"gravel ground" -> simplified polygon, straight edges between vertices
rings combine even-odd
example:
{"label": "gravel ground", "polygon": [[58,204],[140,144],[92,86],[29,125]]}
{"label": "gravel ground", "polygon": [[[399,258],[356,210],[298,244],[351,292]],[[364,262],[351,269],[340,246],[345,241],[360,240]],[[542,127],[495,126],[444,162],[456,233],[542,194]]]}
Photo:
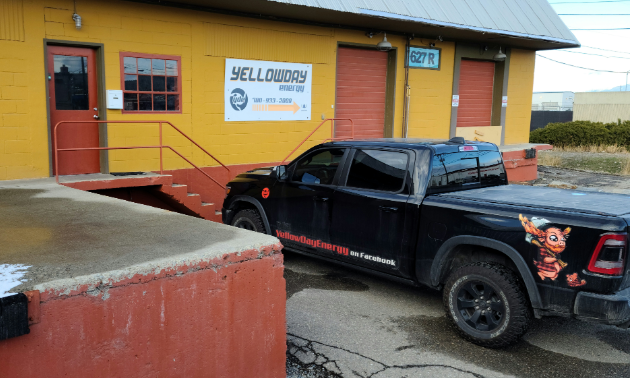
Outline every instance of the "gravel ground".
{"label": "gravel ground", "polygon": [[[287,352],[287,361],[286,368],[287,378],[343,378],[340,375],[330,371],[320,365],[304,363],[294,356]],[[292,348],[288,344],[288,349]]]}
{"label": "gravel ground", "polygon": [[581,171],[556,167],[538,166],[538,173],[539,178],[530,184],[536,186],[547,186],[570,189],[575,189],[587,191],[593,191],[626,194],[630,195],[630,177],[591,172]]}

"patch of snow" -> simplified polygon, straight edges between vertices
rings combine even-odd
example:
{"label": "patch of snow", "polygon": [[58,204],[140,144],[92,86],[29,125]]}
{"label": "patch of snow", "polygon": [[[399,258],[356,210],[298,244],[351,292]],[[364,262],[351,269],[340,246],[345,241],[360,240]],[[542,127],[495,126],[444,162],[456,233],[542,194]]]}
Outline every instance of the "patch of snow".
{"label": "patch of snow", "polygon": [[15,294],[8,291],[19,285],[23,283],[22,278],[26,272],[25,271],[29,266],[18,264],[0,264],[0,298]]}

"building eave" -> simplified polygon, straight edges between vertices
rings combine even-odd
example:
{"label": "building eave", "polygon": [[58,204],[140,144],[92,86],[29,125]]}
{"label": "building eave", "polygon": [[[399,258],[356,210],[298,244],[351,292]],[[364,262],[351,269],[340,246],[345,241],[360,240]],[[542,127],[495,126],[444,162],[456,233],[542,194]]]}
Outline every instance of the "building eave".
{"label": "building eave", "polygon": [[383,31],[393,35],[402,35],[434,41],[438,36],[447,41],[474,43],[492,46],[501,46],[537,50],[545,50],[580,47],[579,41],[559,38],[457,24],[364,9],[360,13],[356,13],[302,5],[288,4],[263,0],[241,0],[237,2],[229,2],[214,0],[175,0],[171,1],[149,0],[126,0],[128,1],[187,9],[283,22],[325,27],[377,32]]}

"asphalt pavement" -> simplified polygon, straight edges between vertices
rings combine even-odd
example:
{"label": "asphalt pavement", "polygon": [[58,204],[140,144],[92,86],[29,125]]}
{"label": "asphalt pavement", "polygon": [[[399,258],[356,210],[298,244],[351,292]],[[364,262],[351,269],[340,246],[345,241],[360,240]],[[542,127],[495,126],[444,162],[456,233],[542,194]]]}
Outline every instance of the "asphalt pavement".
{"label": "asphalt pavement", "polygon": [[366,378],[426,378],[511,377],[630,377],[630,330],[562,318],[547,318],[535,320],[523,340],[516,345],[500,350],[487,349],[469,343],[460,338],[448,323],[443,310],[441,293],[428,289],[411,287],[293,253],[285,251],[285,276],[287,284],[287,378],[355,377]]}

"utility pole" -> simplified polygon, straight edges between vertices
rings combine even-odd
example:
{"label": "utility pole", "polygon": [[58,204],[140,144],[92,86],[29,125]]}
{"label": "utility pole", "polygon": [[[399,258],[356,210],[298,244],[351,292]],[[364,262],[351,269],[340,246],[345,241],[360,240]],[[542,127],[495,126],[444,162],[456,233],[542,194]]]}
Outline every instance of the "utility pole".
{"label": "utility pole", "polygon": [[626,80],[625,91],[629,90],[627,89],[628,83],[628,74],[630,71],[630,70],[626,72]]}

